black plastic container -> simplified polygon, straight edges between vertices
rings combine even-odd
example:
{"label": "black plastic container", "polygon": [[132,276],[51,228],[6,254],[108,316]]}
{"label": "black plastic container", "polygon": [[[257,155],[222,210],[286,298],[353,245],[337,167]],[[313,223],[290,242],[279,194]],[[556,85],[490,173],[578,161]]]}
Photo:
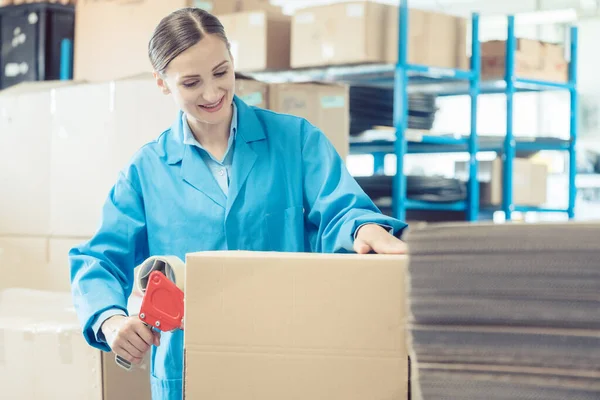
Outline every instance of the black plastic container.
{"label": "black plastic container", "polygon": [[[4,89],[22,82],[31,81],[58,80],[60,77],[62,40],[67,39],[73,43],[74,37],[74,6],[42,3],[26,4],[0,7],[0,89]],[[72,72],[72,54],[68,54],[69,67]]]}

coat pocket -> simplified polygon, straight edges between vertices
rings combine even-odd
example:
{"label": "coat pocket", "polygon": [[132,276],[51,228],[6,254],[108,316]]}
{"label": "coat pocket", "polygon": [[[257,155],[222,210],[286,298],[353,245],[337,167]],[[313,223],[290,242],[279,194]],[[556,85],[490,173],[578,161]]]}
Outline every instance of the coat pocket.
{"label": "coat pocket", "polygon": [[270,251],[289,252],[304,252],[304,207],[294,206],[284,209],[269,213],[265,216],[265,233]]}

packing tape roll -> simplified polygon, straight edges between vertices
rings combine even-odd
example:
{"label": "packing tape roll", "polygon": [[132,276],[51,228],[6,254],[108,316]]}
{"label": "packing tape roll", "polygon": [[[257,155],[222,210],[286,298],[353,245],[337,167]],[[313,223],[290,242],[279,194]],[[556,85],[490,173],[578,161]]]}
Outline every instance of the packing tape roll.
{"label": "packing tape roll", "polygon": [[160,271],[170,280],[175,283],[177,287],[183,291],[185,283],[185,263],[176,256],[155,256],[147,259],[135,269],[134,273],[136,289],[141,293],[145,293],[149,277],[150,274],[154,271]]}

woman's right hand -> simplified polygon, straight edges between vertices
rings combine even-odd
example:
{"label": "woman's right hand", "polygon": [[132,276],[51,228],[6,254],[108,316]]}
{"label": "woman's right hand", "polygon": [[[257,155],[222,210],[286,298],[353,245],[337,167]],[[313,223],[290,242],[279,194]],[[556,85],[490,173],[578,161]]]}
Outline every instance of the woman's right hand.
{"label": "woman's right hand", "polygon": [[114,353],[120,356],[133,364],[140,364],[151,345],[160,346],[160,333],[152,330],[137,317],[128,317],[120,315],[116,315],[109,318],[102,324],[101,329],[108,344]]}

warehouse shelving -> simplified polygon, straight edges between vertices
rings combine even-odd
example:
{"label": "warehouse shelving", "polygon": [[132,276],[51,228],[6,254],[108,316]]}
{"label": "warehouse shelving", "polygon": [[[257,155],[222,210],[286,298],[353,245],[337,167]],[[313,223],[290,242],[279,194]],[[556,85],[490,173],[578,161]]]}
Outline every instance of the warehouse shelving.
{"label": "warehouse shelving", "polygon": [[[469,70],[441,68],[409,64],[407,60],[408,44],[403,38],[408,38],[409,1],[402,1],[399,10],[398,64],[394,65],[371,65],[337,66],[270,73],[253,74],[255,78],[273,82],[325,81],[388,87],[394,87],[394,130],[388,137],[375,139],[351,138],[351,154],[373,154],[375,173],[383,173],[383,159],[388,154],[396,154],[396,173],[393,181],[392,212],[397,218],[404,219],[407,210],[425,210],[464,211],[468,220],[473,221],[480,219],[484,213],[480,213],[477,153],[491,151],[503,155],[503,194],[503,205],[497,210],[504,211],[506,219],[510,220],[513,212],[565,212],[573,219],[576,192],[575,181],[576,162],[575,151],[577,132],[577,28],[572,26],[570,33],[569,82],[561,83],[515,77],[515,62],[516,44],[514,16],[507,16],[506,70],[504,79],[481,81],[481,60],[479,34],[479,14],[473,14],[471,28],[471,57]],[[450,152],[469,153],[469,178],[467,182],[467,200],[453,203],[432,203],[409,200],[406,195],[406,176],[402,173],[405,154],[418,153],[445,153]],[[527,207],[514,204],[512,191],[513,163],[517,154],[545,151],[567,151],[569,155],[569,203],[566,209]],[[567,90],[571,98],[570,137],[568,141],[555,138],[517,138],[514,133],[514,95],[519,92],[540,92],[550,90]],[[408,93],[430,93],[442,96],[470,95],[470,133],[466,136],[432,134],[410,131],[407,126],[408,106]],[[477,122],[478,96],[485,94],[504,94],[506,98],[506,132],[496,137],[482,137],[477,134]]]}

